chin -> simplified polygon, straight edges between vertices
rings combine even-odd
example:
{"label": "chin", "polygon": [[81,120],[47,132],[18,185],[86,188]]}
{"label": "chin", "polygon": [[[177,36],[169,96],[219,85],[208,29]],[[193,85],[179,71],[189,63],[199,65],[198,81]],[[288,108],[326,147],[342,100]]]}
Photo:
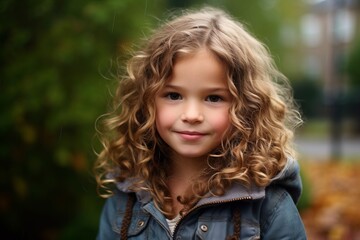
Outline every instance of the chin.
{"label": "chin", "polygon": [[207,153],[199,152],[184,151],[181,151],[177,152],[180,156],[188,158],[200,158],[207,157],[208,155]]}

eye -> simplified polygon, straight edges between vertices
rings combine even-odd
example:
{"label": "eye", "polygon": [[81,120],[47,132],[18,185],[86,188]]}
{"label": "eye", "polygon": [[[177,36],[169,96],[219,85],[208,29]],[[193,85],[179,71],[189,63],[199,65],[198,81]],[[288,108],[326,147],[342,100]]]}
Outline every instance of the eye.
{"label": "eye", "polygon": [[180,94],[175,92],[171,92],[169,93],[168,93],[164,96],[167,98],[171,100],[181,100],[182,98]]}
{"label": "eye", "polygon": [[219,102],[223,100],[223,98],[217,95],[209,95],[206,99],[206,101],[213,102]]}

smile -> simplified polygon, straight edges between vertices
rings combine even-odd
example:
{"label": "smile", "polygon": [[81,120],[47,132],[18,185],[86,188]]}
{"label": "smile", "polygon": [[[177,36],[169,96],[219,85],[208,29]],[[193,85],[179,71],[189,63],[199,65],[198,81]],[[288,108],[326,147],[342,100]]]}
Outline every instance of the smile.
{"label": "smile", "polygon": [[204,137],[205,135],[206,137],[206,134],[198,132],[190,131],[175,131],[175,133],[177,133],[182,139],[190,141],[188,140],[198,140]]}

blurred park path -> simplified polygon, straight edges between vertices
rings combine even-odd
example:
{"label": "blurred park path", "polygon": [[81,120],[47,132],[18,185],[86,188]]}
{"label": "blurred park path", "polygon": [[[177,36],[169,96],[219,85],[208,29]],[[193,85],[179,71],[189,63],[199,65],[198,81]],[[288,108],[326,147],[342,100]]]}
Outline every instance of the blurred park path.
{"label": "blurred park path", "polygon": [[[332,144],[330,139],[307,138],[303,137],[296,137],[295,142],[297,150],[300,156],[300,158],[303,157],[307,160],[314,161],[318,161],[329,160],[332,156],[331,157],[332,151]],[[345,138],[341,140],[340,145],[340,158],[347,160],[360,160],[360,137],[358,138]]]}

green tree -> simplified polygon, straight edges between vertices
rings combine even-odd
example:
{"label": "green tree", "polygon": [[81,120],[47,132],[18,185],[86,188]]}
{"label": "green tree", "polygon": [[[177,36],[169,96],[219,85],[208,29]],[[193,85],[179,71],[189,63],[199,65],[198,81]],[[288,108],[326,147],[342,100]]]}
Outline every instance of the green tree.
{"label": "green tree", "polygon": [[350,79],[348,88],[349,90],[346,97],[346,114],[354,120],[355,126],[354,132],[357,134],[360,134],[360,111],[353,111],[360,108],[360,70],[359,66],[360,62],[360,46],[359,41],[355,41],[357,44],[354,45],[348,60],[347,65],[347,71]]}
{"label": "green tree", "polygon": [[[98,216],[101,204],[96,195],[90,169],[95,156],[92,149],[92,141],[94,133],[94,124],[97,117],[106,110],[108,90],[112,83],[114,70],[110,66],[131,45],[133,40],[141,36],[142,32],[155,21],[155,17],[163,7],[162,1],[151,1],[111,0],[98,1],[92,0],[65,1],[55,0],[1,1],[0,6],[0,39],[2,48],[0,69],[0,133],[2,140],[0,147],[1,166],[0,171],[0,224],[3,235],[18,239],[30,237],[36,239],[53,239],[62,234],[64,238],[78,236],[93,238],[96,232]],[[72,229],[71,224],[79,224]]]}

